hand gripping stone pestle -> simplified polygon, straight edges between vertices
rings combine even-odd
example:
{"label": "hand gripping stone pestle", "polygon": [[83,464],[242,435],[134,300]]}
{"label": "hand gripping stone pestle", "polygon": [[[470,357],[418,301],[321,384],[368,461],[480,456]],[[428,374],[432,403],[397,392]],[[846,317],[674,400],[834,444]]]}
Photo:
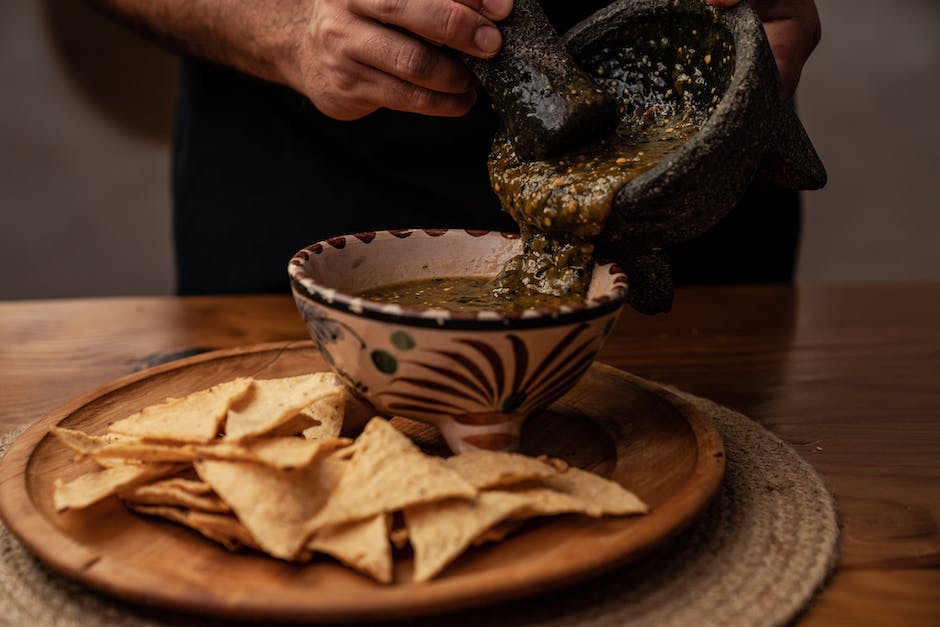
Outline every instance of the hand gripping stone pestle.
{"label": "hand gripping stone pestle", "polygon": [[619,116],[619,102],[614,95],[600,88],[574,61],[547,18],[537,0],[515,0],[512,12],[499,26],[503,36],[503,47],[495,57],[487,60],[464,56],[465,61],[490,95],[519,157],[526,160],[548,157],[565,151],[594,138],[605,136],[616,127]]}

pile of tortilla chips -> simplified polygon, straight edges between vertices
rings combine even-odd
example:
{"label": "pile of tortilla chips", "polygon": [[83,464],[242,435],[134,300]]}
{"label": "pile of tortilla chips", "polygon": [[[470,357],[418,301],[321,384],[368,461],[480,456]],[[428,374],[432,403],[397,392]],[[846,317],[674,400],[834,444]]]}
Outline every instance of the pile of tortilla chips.
{"label": "pile of tortilla chips", "polygon": [[53,432],[68,447],[102,467],[67,483],[57,480],[53,503],[58,511],[84,508],[115,494],[132,510],[183,524],[234,551],[245,546],[287,561],[307,561],[316,553],[326,554],[384,584],[393,581],[393,547],[404,552],[409,544],[414,555],[413,582],[431,580],[470,546],[501,540],[528,518],[573,512],[593,517],[644,513],[648,507],[620,485],[555,460],[479,450],[445,458],[425,454],[386,420],[374,417],[355,441],[340,436],[344,411],[344,389],[332,373],[319,374],[268,380],[241,378],[150,407],[110,425],[106,435],[97,436],[59,427]]}

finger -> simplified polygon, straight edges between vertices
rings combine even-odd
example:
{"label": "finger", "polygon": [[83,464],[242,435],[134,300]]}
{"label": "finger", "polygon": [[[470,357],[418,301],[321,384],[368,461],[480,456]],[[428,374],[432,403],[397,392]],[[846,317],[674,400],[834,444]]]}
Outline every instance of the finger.
{"label": "finger", "polygon": [[363,68],[363,75],[366,79],[362,84],[361,101],[377,106],[399,111],[433,116],[450,117],[460,117],[469,112],[476,100],[475,90],[460,94],[452,94],[434,91],[399,79],[371,68]]}
{"label": "finger", "polygon": [[451,0],[350,0],[350,10],[359,15],[402,28],[436,44],[445,45],[470,55],[485,58],[495,55],[502,44],[502,37],[493,22],[465,4]]}
{"label": "finger", "polygon": [[469,92],[476,82],[465,66],[448,53],[398,31],[369,22],[362,21],[360,27],[356,28],[349,42],[348,54],[352,59],[402,80],[435,91],[459,94]]}
{"label": "finger", "polygon": [[777,64],[785,95],[790,96],[794,94],[799,82],[804,65],[819,41],[820,31],[818,26],[814,29],[797,20],[779,20],[765,23],[764,25],[773,54]]}
{"label": "finger", "polygon": [[[750,0],[751,5],[760,17],[769,41],[779,72],[785,95],[792,96],[799,82],[803,66],[820,40],[821,30],[818,13],[813,0]],[[711,5],[726,8],[739,4],[741,0],[705,0]]]}
{"label": "finger", "polygon": [[513,0],[454,0],[478,12],[493,21],[500,21],[508,17],[513,7]]}
{"label": "finger", "polygon": [[821,26],[814,0],[751,0],[752,5],[762,20],[781,78],[784,91],[787,96],[792,96],[796,89],[805,63],[819,42],[821,35]]}

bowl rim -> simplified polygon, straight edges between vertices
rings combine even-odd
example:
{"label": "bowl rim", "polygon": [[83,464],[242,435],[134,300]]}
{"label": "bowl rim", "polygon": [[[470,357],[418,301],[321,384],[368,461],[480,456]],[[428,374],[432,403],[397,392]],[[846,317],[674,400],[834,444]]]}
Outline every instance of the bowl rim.
{"label": "bowl rim", "polygon": [[520,234],[493,230],[443,229],[392,229],[384,231],[371,231],[328,238],[305,247],[296,253],[288,263],[288,271],[294,296],[300,307],[302,299],[309,299],[327,308],[370,319],[396,323],[404,326],[449,329],[518,329],[557,326],[594,319],[619,309],[625,302],[628,289],[627,276],[617,264],[601,260],[595,261],[594,272],[605,272],[612,276],[611,287],[604,293],[571,305],[524,310],[516,312],[487,310],[460,312],[434,308],[409,307],[367,300],[344,292],[316,281],[306,270],[306,264],[312,255],[318,255],[328,250],[343,250],[351,239],[358,244],[369,244],[377,238],[392,238],[402,240],[416,234],[436,238],[451,232],[462,233],[469,237],[503,237],[507,239],[520,239]]}

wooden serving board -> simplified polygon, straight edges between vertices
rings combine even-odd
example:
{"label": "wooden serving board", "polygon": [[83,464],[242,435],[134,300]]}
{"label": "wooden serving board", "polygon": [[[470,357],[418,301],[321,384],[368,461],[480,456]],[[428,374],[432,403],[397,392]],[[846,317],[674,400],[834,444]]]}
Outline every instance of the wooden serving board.
{"label": "wooden serving board", "polygon": [[[93,468],[92,462],[75,463],[72,454],[48,433],[56,424],[93,433],[103,433],[108,423],[170,396],[180,396],[238,376],[271,378],[327,369],[310,342],[272,344],[209,353],[140,372],[88,393],[37,422],[13,445],[0,467],[0,513],[7,525],[42,562],[98,590],[135,602],[219,617],[319,621],[401,618],[455,610],[527,595],[582,580],[634,559],[667,541],[692,521],[708,503],[721,482],[725,459],[721,440],[710,420],[668,391],[606,365],[596,363],[581,382],[550,409],[526,421],[521,446],[527,454],[549,454],[618,481],[646,501],[653,509],[648,515],[597,520],[568,516],[530,523],[501,543],[472,549],[430,583],[411,584],[411,562],[408,554],[396,555],[395,584],[383,586],[323,557],[304,565],[288,564],[253,552],[231,553],[183,527],[130,513],[115,498],[83,511],[56,514],[51,503],[55,478],[71,479]],[[406,420],[395,423],[429,449],[444,448],[429,429]]]}

